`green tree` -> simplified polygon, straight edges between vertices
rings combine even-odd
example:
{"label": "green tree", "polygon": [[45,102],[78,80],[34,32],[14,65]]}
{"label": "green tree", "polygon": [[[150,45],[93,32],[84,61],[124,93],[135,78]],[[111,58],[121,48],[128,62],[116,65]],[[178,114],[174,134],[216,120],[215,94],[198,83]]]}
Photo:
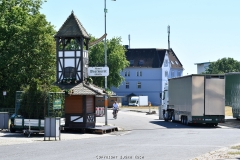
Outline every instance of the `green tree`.
{"label": "green tree", "polygon": [[42,4],[42,0],[1,0],[0,3],[0,68],[1,71],[0,76],[0,91],[6,90],[7,94],[4,105],[0,103],[0,107],[14,107],[15,92],[31,84],[45,85],[49,85],[54,82],[55,74],[55,41],[53,36],[56,33],[53,26],[47,21],[45,15],[41,14],[39,11]]}
{"label": "green tree", "polygon": [[224,58],[220,59],[215,62],[211,62],[208,68],[205,73],[208,74],[221,74],[231,72],[240,72],[240,62],[236,60],[235,60],[232,58]]}
{"label": "green tree", "polygon": [[[118,87],[119,87],[122,82],[123,80],[124,82],[124,77],[121,76],[120,72],[129,65],[129,63],[126,58],[125,53],[125,49],[123,45],[121,43],[121,39],[120,37],[116,37],[109,40],[107,40],[107,65],[109,68],[109,75],[107,78],[107,84],[108,88],[113,87],[111,86]],[[101,67],[105,66],[105,60],[104,45],[104,41],[102,41],[97,44],[89,49],[89,67]],[[104,87],[105,82],[104,77],[92,77],[93,81],[94,84],[104,88]],[[94,41],[94,37],[92,37],[90,41]]]}
{"label": "green tree", "polygon": [[48,115],[48,110],[49,96],[49,92],[61,92],[61,89],[56,86],[52,86],[44,85],[39,86],[38,83],[32,83],[32,84],[28,86],[23,90],[22,99],[18,113],[26,118],[37,118],[42,119],[46,116]]}

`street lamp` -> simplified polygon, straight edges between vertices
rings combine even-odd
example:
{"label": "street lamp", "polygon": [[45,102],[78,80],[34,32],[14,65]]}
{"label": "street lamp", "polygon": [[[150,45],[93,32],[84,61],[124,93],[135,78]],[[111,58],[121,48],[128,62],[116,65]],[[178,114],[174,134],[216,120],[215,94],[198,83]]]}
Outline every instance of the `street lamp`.
{"label": "street lamp", "polygon": [[[107,67],[107,53],[106,38],[107,38],[106,31],[106,15],[107,11],[106,4],[106,0],[104,0],[105,4],[104,2],[104,11],[105,25],[105,33],[106,37],[105,35],[104,48],[105,62],[105,67]],[[104,102],[105,108],[104,106],[105,110],[104,108],[105,118],[105,125],[107,125],[107,109],[108,105],[107,101],[108,103],[107,99],[107,95],[105,95],[105,102],[104,100],[105,104]],[[105,90],[107,90],[107,76],[105,76]],[[113,0],[111,1],[115,1],[117,0]]]}
{"label": "street lamp", "polygon": [[5,97],[7,94],[7,92],[5,91],[3,91],[4,100],[3,101],[3,107],[5,104],[4,105],[5,102]]}

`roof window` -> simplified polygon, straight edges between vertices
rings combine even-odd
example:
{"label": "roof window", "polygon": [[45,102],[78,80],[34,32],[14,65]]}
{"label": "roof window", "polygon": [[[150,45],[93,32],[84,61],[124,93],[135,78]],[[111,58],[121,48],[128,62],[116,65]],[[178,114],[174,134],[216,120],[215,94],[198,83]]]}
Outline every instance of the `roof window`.
{"label": "roof window", "polygon": [[134,66],[134,60],[130,60],[129,63],[130,61],[130,66]]}
{"label": "roof window", "polygon": [[138,64],[139,66],[143,66],[144,64],[144,60],[139,60]]}

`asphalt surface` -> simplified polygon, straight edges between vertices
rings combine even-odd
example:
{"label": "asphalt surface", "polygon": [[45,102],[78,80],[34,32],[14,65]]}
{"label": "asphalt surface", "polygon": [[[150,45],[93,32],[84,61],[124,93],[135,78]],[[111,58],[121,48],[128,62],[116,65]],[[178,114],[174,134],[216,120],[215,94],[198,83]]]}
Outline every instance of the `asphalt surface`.
{"label": "asphalt surface", "polygon": [[[127,149],[132,146],[133,148],[137,147],[139,152],[138,157],[132,157],[132,159],[141,158],[141,156],[150,158],[155,156],[150,153],[148,155],[144,149],[148,146],[152,151],[155,148],[161,148],[160,152],[167,155],[169,150],[177,149],[183,145],[188,145],[194,142],[194,137],[198,137],[200,132],[197,130],[185,130],[189,127],[179,124],[171,123],[166,123],[162,121],[156,120],[157,114],[149,114],[147,117],[150,119],[155,119],[147,126],[143,129],[142,125],[144,125],[143,117],[147,118],[146,115],[149,111],[149,109],[131,109],[122,108],[120,112],[119,118],[121,118],[121,112],[125,112],[130,115],[135,115],[139,116],[138,121],[140,122],[133,126],[135,127],[128,128],[127,120],[123,122],[122,126],[118,124],[121,120],[117,121],[111,118],[108,119],[108,123],[111,125],[119,126],[120,131],[107,134],[100,135],[96,134],[90,134],[68,133],[61,133],[61,141],[66,142],[71,141],[71,145],[67,143],[70,147],[74,145],[72,140],[76,140],[76,144],[79,140],[90,139],[87,141],[82,141],[81,143],[94,143],[99,146],[103,143],[105,138],[108,142],[105,141],[104,149],[106,147],[108,154],[100,154],[100,152],[96,152],[96,156],[107,155],[111,155],[114,153],[109,151],[111,143],[109,141],[116,139],[116,146],[120,148],[119,151],[125,153],[124,148]],[[194,156],[196,154],[190,153],[189,154],[195,157],[194,160],[213,159],[240,159],[240,154],[229,154],[229,152],[235,153],[239,150],[237,146],[234,150],[229,144],[231,143],[226,143],[226,147],[221,145],[217,146],[218,142],[216,141],[216,145],[210,146],[204,144],[196,146],[191,146],[196,148],[196,150],[202,149],[206,151],[206,152],[199,156]],[[19,144],[24,145],[23,148],[30,150],[32,149],[25,145],[37,143],[41,146],[44,146],[43,139],[43,134],[35,135],[29,138],[24,137],[22,133],[10,133],[6,131],[0,131],[0,145],[9,146]],[[177,138],[181,138],[184,136],[188,135],[193,138],[184,144],[178,145],[179,144],[169,145],[173,142],[166,143],[160,142],[156,144],[153,139],[145,144],[139,144],[142,140],[137,141],[133,141],[131,137],[144,136],[150,136],[148,132],[152,130],[159,131],[159,136],[164,136],[168,139],[171,138],[165,135],[173,135]],[[225,133],[227,137],[232,131],[227,129],[231,128],[238,129],[240,128],[238,121],[229,117],[227,117],[226,123],[220,125],[221,128],[226,128]],[[104,125],[104,117],[97,118],[98,123],[95,125],[99,126]],[[121,136],[123,136],[125,140],[129,141],[129,144],[127,145],[121,142]],[[169,134],[160,132],[164,128],[169,128]],[[210,129],[204,129],[204,132],[212,133]],[[162,154],[161,159],[168,159],[169,157],[165,156]],[[157,109],[151,109],[151,111],[158,113]],[[50,141],[56,141],[52,137]],[[181,155],[181,159],[187,155]],[[133,149],[131,156],[135,153]],[[95,157],[95,159],[99,159],[102,157]],[[66,159],[68,159],[72,156],[69,155]],[[181,130],[181,134],[177,133]],[[111,112],[108,112],[110,118],[110,115]],[[213,133],[218,134],[218,132],[213,132]],[[118,136],[118,139],[113,137]],[[37,148],[36,144],[33,146]],[[45,159],[52,159],[49,157]],[[199,130],[202,130],[201,126]],[[146,154],[140,154],[141,152]],[[25,156],[26,159],[29,156]],[[88,150],[85,151],[88,153]],[[96,138],[98,139],[96,142]],[[165,152],[162,150],[166,150]],[[0,151],[0,153],[4,153]],[[125,154],[119,155],[121,156]],[[122,159],[125,157],[121,157]],[[138,132],[131,132],[136,131]]]}

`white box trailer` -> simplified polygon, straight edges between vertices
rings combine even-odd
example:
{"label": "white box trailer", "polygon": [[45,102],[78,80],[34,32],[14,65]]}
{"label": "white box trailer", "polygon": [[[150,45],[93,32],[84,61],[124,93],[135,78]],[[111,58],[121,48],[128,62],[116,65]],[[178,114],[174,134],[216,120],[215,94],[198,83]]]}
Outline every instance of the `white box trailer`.
{"label": "white box trailer", "polygon": [[175,121],[180,121],[184,124],[193,123],[208,123],[213,125],[217,125],[224,122],[225,114],[225,75],[204,75],[198,74],[200,75],[191,75],[177,78],[169,79],[168,83],[165,87],[164,91],[164,95],[162,96],[163,102],[160,113],[162,113],[162,118],[166,121],[170,120]]}
{"label": "white box trailer", "polygon": [[148,104],[148,96],[132,96],[130,99],[129,106],[147,106]]}
{"label": "white box trailer", "polygon": [[148,96],[139,96],[139,106],[147,106],[148,104]]}

